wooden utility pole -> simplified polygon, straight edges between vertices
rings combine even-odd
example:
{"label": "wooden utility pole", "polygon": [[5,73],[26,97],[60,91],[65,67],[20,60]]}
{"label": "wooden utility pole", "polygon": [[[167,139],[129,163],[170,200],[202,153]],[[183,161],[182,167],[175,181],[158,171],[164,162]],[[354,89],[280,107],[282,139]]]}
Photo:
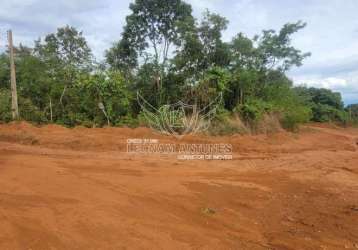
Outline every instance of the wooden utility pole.
{"label": "wooden utility pole", "polygon": [[11,78],[11,84],[12,104],[11,108],[12,112],[12,116],[13,120],[17,120],[19,117],[18,103],[17,96],[16,76],[15,66],[14,59],[14,51],[13,46],[12,31],[10,30],[9,29],[8,34],[9,50],[10,58]]}

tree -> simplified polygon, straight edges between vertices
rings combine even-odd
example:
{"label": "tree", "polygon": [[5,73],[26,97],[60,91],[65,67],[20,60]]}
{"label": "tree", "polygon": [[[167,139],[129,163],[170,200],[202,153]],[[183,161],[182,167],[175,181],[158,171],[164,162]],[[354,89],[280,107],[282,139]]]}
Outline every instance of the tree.
{"label": "tree", "polygon": [[97,70],[91,74],[81,74],[76,80],[75,89],[76,87],[77,95],[81,96],[80,100],[76,103],[80,106],[76,108],[83,111],[85,119],[93,121],[93,125],[97,124],[102,125],[104,124],[104,117],[107,124],[118,124],[122,116],[128,115],[129,111],[130,94],[125,83],[123,76],[119,71],[107,70],[105,71],[101,70]]}
{"label": "tree", "polygon": [[148,48],[154,51],[154,63],[164,65],[168,59],[168,55],[172,45],[179,45],[180,41],[179,39],[180,33],[185,32],[180,24],[182,22],[186,22],[189,20],[193,20],[191,6],[180,0],[169,0],[165,1],[161,0],[137,0],[130,5],[131,15],[126,17],[127,24],[124,29],[124,39],[134,42],[137,51],[141,53]]}
{"label": "tree", "polygon": [[204,14],[203,19],[198,29],[199,35],[202,45],[202,52],[203,56],[202,63],[202,68],[205,69],[216,66],[227,66],[229,62],[229,45],[222,41],[222,32],[227,29],[228,21],[226,18],[214,13],[211,13],[207,10]]}
{"label": "tree", "polygon": [[0,88],[5,88],[9,89],[10,87],[10,67],[9,60],[8,56],[4,53],[0,54]]}
{"label": "tree", "polygon": [[132,68],[137,64],[137,56],[144,56],[145,61],[142,64],[149,62],[153,67],[155,78],[154,82],[157,89],[159,103],[163,99],[162,86],[162,81],[168,68],[168,62],[170,53],[174,50],[174,46],[179,46],[181,42],[180,37],[184,36],[187,26],[182,23],[194,23],[194,19],[191,14],[192,10],[190,5],[180,0],[137,0],[129,6],[132,13],[126,17],[126,24],[123,32],[121,41],[114,46],[107,54],[107,62],[112,65],[116,64],[117,67]]}
{"label": "tree", "polygon": [[247,37],[242,33],[237,34],[232,40],[230,44],[230,51],[231,56],[230,67],[233,69],[237,69],[239,68],[248,70],[253,69],[255,69],[257,64],[258,64],[258,55],[257,50],[254,46],[254,41]]}
{"label": "tree", "polygon": [[47,72],[56,83],[63,85],[63,89],[59,99],[60,104],[64,107],[63,101],[67,88],[72,86],[74,82],[76,72],[81,71],[89,71],[91,66],[91,51],[82,33],[82,32],[77,31],[74,27],[67,26],[57,29],[57,32],[46,36],[43,42],[40,40],[36,41],[35,49],[35,53],[47,67]]}
{"label": "tree", "polygon": [[299,50],[291,46],[291,36],[298,31],[306,26],[306,23],[299,21],[295,23],[288,23],[284,25],[278,33],[273,30],[264,30],[261,36],[257,36],[254,40],[258,43],[257,51],[260,61],[260,65],[257,65],[262,69],[275,69],[281,71],[285,71],[289,70],[293,66],[301,66],[303,60],[307,57],[311,55],[310,53],[303,53]]}
{"label": "tree", "polygon": [[326,122],[333,121],[346,122],[348,118],[348,113],[344,109],[342,98],[340,93],[331,91],[332,90],[321,88],[308,88],[304,86],[295,87],[294,91],[304,100],[305,104],[311,108],[313,113],[313,117],[312,120],[318,122]]}
{"label": "tree", "polygon": [[[227,28],[228,20],[224,17],[206,10],[198,22],[192,15],[192,7],[182,0],[134,0],[130,7],[130,13],[126,18],[126,23],[119,41],[106,51],[105,62],[97,63],[93,61],[90,49],[82,33],[69,26],[59,28],[56,32],[36,41],[34,49],[19,45],[15,50],[15,61],[17,72],[19,91],[19,103],[28,115],[22,117],[31,121],[42,122],[48,120],[71,126],[79,125],[92,126],[105,125],[134,124],[141,110],[135,99],[137,91],[156,108],[181,101],[204,108],[219,95],[223,94],[224,100],[218,120],[221,126],[231,119],[230,115],[243,117],[244,122],[251,121],[257,122],[266,115],[276,114],[286,127],[293,129],[298,122],[304,122],[311,118],[316,121],[345,121],[349,111],[355,117],[355,106],[344,109],[340,94],[324,89],[304,88],[293,88],[291,81],[285,73],[293,67],[299,67],[310,53],[305,53],[292,46],[292,36],[307,25],[301,21],[286,24],[278,31],[265,29],[261,34],[251,38],[240,32],[228,42],[223,40],[223,33]],[[5,107],[0,107],[0,120],[8,120],[9,66],[8,55],[3,52],[0,56],[0,103]]]}
{"label": "tree", "polygon": [[203,75],[205,71],[213,67],[227,67],[230,61],[230,55],[229,44],[222,41],[222,32],[227,28],[228,22],[226,18],[214,13],[212,13],[207,10],[203,13],[203,18],[199,24],[191,23],[188,24],[186,30],[188,31],[183,37],[183,41],[175,56],[174,61],[177,70],[185,74],[187,79],[193,84],[199,80]]}
{"label": "tree", "polygon": [[49,93],[49,84],[50,79],[44,70],[46,66],[40,59],[33,54],[33,48],[25,47],[20,44],[20,46],[15,48],[15,53],[16,55],[15,60],[17,73],[17,77],[19,92],[22,96],[29,98],[39,109],[44,110],[48,104],[48,99],[45,93]]}
{"label": "tree", "polygon": [[350,104],[352,105],[348,105],[346,109],[349,114],[351,120],[354,122],[358,123],[358,104]]}
{"label": "tree", "polygon": [[138,62],[137,58],[138,56],[137,52],[134,47],[130,44],[128,39],[124,38],[117,42],[110,48],[110,49],[105,52],[106,61],[109,65],[112,70],[119,70],[125,73],[126,76],[130,76],[132,72],[133,69],[137,66]]}

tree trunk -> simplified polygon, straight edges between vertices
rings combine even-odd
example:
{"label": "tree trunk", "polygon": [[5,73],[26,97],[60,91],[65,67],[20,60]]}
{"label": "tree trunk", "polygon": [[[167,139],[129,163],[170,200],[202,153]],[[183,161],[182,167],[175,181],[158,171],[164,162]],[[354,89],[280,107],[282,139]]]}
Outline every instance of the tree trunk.
{"label": "tree trunk", "polygon": [[66,84],[61,95],[60,99],[60,103],[62,106],[63,108],[63,104],[62,101],[66,91],[67,87],[67,86]]}

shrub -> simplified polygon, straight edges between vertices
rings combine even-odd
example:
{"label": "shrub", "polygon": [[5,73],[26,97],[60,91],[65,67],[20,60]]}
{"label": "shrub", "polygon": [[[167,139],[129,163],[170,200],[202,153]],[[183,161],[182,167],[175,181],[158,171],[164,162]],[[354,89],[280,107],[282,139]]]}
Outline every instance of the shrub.
{"label": "shrub", "polygon": [[211,135],[228,135],[237,133],[240,134],[246,134],[250,132],[250,131],[241,120],[239,116],[232,115],[231,113],[224,109],[220,109],[217,113],[213,120],[211,122],[208,132]]}
{"label": "shrub", "polygon": [[303,123],[309,122],[312,116],[312,112],[310,108],[303,106],[298,106],[293,109],[290,109],[285,112],[284,113],[281,119],[281,123],[283,127],[284,128],[291,131],[297,131],[298,127],[298,124]]}
{"label": "shrub", "polygon": [[139,120],[129,115],[127,116],[121,117],[119,118],[117,124],[116,122],[115,126],[127,126],[131,128],[133,128],[138,127],[140,123]]}
{"label": "shrub", "polygon": [[326,104],[315,104],[317,105],[313,105],[312,109],[313,113],[313,121],[320,122],[332,122],[336,121],[342,123],[347,123],[349,119],[349,115],[346,111],[338,109]]}
{"label": "shrub", "polygon": [[12,117],[11,112],[11,95],[9,90],[4,89],[0,89],[0,121],[5,122],[7,122],[11,121]]}
{"label": "shrub", "polygon": [[[30,99],[22,97],[23,96],[18,96],[18,102],[19,108],[20,118],[27,121],[38,123],[42,123],[47,122],[47,120],[43,112],[37,107],[32,103]],[[11,121],[12,119],[11,108],[11,95],[10,90],[5,89],[1,89],[3,90],[0,90],[0,121],[7,122]]]}
{"label": "shrub", "polygon": [[271,112],[269,113],[265,113],[262,117],[262,118],[258,123],[256,127],[256,132],[259,133],[270,134],[278,132],[282,130],[282,128],[280,120],[281,114],[277,112]]}
{"label": "shrub", "polygon": [[19,108],[20,118],[27,121],[38,123],[38,124],[47,122],[47,119],[42,111],[32,103],[30,99],[20,97],[19,100]]}
{"label": "shrub", "polygon": [[269,114],[275,110],[273,105],[267,102],[257,99],[253,99],[251,100],[250,100],[244,104],[237,106],[234,110],[235,113],[239,114],[240,118],[243,120],[247,127],[250,127],[252,131],[257,132],[260,121],[263,119],[265,114]]}
{"label": "shrub", "polygon": [[[257,99],[252,99],[246,103],[235,108],[234,112],[238,113],[240,117],[244,120],[246,126],[250,128],[252,132],[259,133],[271,133],[279,131],[282,127],[288,130],[292,131],[297,130],[299,123],[303,123],[307,122],[311,119],[312,113],[310,108],[297,102],[292,101],[285,104],[277,102],[275,104]],[[295,98],[290,98],[293,100]]]}
{"label": "shrub", "polygon": [[146,117],[145,116],[144,112],[142,110],[137,116],[138,125],[140,126],[149,127],[149,124]]}

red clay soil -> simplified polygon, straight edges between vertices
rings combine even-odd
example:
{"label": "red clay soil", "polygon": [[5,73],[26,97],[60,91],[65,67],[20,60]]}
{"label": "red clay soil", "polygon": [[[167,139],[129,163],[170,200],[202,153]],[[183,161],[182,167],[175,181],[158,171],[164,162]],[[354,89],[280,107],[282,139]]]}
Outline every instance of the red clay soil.
{"label": "red clay soil", "polygon": [[[134,129],[116,128],[89,129],[83,128],[69,129],[52,125],[38,128],[26,123],[0,125],[0,249],[210,249],[358,249],[358,129],[344,129],[313,125],[302,128],[300,133],[294,134],[284,132],[273,135],[220,137],[190,136],[179,141],[170,137],[156,134],[145,128]],[[166,143],[231,143],[233,147],[233,160],[222,161],[210,160],[178,160],[175,155],[135,155],[126,153],[126,143],[129,138],[154,138]]]}

